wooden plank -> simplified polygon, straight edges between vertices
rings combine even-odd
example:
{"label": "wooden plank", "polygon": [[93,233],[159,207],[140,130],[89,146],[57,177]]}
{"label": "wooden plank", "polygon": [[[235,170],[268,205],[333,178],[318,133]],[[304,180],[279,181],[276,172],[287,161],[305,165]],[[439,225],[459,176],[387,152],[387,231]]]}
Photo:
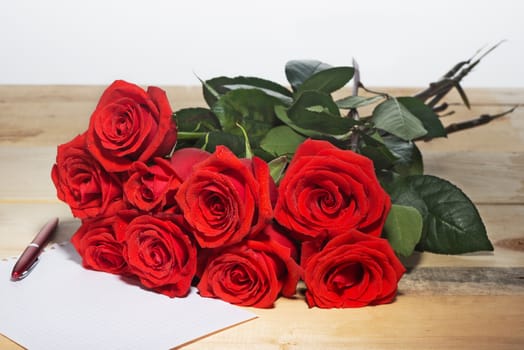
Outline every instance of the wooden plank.
{"label": "wooden plank", "polygon": [[63,203],[56,201],[55,203],[47,202],[35,202],[15,203],[2,201],[0,204],[0,259],[18,256],[29,242],[33,239],[36,233],[51,217],[58,217],[60,221],[57,231],[54,237],[54,242],[62,242],[68,240],[80,225],[79,220],[73,218],[68,206]]}
{"label": "wooden plank", "polygon": [[[522,308],[516,306],[521,305],[524,300],[521,296],[401,296],[393,304],[366,308],[325,310],[316,308],[308,309],[304,302],[295,300],[282,299],[277,302],[275,309],[250,309],[260,317],[177,348],[186,350],[229,349],[253,349],[258,350],[289,349],[313,350],[322,349],[397,349],[416,350],[423,349],[520,350],[524,341],[524,321]],[[5,337],[0,336],[0,348],[12,350],[23,349]]]}
{"label": "wooden plank", "polygon": [[434,266],[429,267],[415,267],[403,276],[399,284],[399,295],[406,295],[478,295],[524,295],[524,267],[466,267],[448,266],[444,267]]}
{"label": "wooden plank", "polygon": [[229,349],[233,348],[268,349],[400,349],[475,349],[521,349],[524,342],[524,324],[522,308],[517,307],[524,299],[520,296],[401,296],[393,304],[372,308],[333,310],[308,309],[305,304],[292,300],[280,299],[274,310],[253,310],[260,318],[199,340],[181,349]]}
{"label": "wooden plank", "polygon": [[0,149],[0,162],[2,169],[0,176],[2,183],[0,187],[0,201],[15,201],[19,200],[28,201],[42,201],[57,202],[55,189],[51,179],[51,170],[56,158],[56,146],[46,147],[22,147],[2,146]]}
{"label": "wooden plank", "polygon": [[24,348],[15,343],[8,338],[0,334],[0,348],[4,350],[17,350],[24,349]]}
{"label": "wooden plank", "polygon": [[[427,142],[419,141],[417,144],[423,153],[428,152],[445,152],[449,151],[464,152],[474,151],[505,152],[524,152],[524,108],[518,108],[512,113],[504,117],[494,120],[488,124],[465,130],[449,134],[447,138],[440,138]],[[441,119],[445,126],[455,123],[477,118],[483,114],[497,114],[508,110],[511,106],[488,106],[478,107],[476,106],[469,110],[463,106],[452,107],[456,114]]]}
{"label": "wooden plank", "polygon": [[507,203],[520,204],[524,203],[524,179],[522,175],[524,171],[524,152],[493,152],[489,151],[481,152],[477,151],[463,152],[432,152],[424,152],[424,173],[441,177],[453,183],[469,196],[475,203],[498,203],[503,204]]}

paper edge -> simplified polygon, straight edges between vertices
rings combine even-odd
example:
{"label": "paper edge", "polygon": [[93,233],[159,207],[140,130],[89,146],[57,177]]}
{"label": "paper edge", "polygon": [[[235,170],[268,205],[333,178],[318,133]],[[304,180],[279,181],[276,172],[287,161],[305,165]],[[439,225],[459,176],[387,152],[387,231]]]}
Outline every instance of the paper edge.
{"label": "paper edge", "polygon": [[191,340],[178,345],[177,346],[170,349],[170,350],[174,350],[183,348],[184,347],[200,341],[204,339],[214,335],[238,326],[252,321],[259,318],[259,316],[255,314],[251,311],[246,311],[252,314],[252,317],[248,319],[235,323],[223,328],[214,331],[193,339]]}

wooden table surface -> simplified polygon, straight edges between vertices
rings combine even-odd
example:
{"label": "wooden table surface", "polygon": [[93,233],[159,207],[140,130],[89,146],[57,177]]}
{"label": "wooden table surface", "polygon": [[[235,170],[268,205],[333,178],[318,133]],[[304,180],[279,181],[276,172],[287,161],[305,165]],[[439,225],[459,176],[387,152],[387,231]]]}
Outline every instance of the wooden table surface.
{"label": "wooden table surface", "polygon": [[[452,95],[448,99],[456,113],[445,119],[445,124],[474,117],[484,113],[496,113],[516,105],[522,106],[509,116],[472,130],[452,135],[445,139],[419,144],[424,156],[426,173],[444,177],[462,188],[478,206],[495,248],[495,252],[452,256],[418,254],[405,262],[413,267],[400,283],[400,292],[395,302],[389,305],[356,309],[331,310],[309,309],[300,296],[295,300],[280,299],[273,310],[252,309],[259,318],[184,345],[184,349],[436,349],[524,349],[524,89],[468,89],[468,94],[472,103],[471,111],[460,105],[458,96]],[[50,170],[55,158],[57,145],[66,142],[87,128],[88,119],[104,87],[94,86],[0,86],[0,258],[17,256],[48,217],[57,216],[61,219],[57,240],[67,240],[79,225],[66,205],[58,201],[50,177]],[[174,110],[183,107],[204,105],[199,87],[167,87],[167,91]],[[21,349],[18,345],[0,335],[0,349]],[[412,94],[414,89],[388,89],[395,94]]]}

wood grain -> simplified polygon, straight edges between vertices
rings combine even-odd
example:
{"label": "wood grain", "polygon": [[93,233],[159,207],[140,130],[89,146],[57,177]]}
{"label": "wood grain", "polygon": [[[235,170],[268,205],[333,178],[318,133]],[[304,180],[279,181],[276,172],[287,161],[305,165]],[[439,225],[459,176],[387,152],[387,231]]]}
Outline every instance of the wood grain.
{"label": "wood grain", "polygon": [[274,310],[253,310],[260,318],[216,334],[182,348],[185,349],[227,349],[236,348],[264,350],[269,349],[403,349],[477,349],[521,349],[524,342],[524,321],[521,308],[522,296],[498,296],[495,300],[490,296],[416,296],[400,295],[394,304],[367,308],[344,310],[336,309],[330,310],[308,309],[306,305],[295,300],[280,299]]}
{"label": "wood grain", "polygon": [[524,295],[524,267],[485,267],[481,266],[473,267],[466,267],[448,266],[444,267],[434,266],[428,267],[415,267],[406,273],[399,284],[399,291],[400,295],[412,294],[413,295]]}
{"label": "wood grain", "polygon": [[[309,309],[299,293],[296,300],[278,299],[274,309],[264,310],[252,309],[260,318],[184,345],[184,349],[425,349],[522,349],[524,345],[524,113],[522,106],[512,114],[487,125],[427,143],[417,142],[424,156],[426,173],[446,178],[460,187],[477,205],[496,250],[455,256],[418,253],[404,260],[410,271],[399,284],[400,293],[394,304],[359,309],[333,310]],[[72,217],[68,207],[56,199],[56,193],[50,178],[50,171],[55,159],[57,145],[66,142],[87,128],[89,118],[104,88],[99,86],[0,86],[0,259],[18,255],[34,234],[50,216],[58,216],[61,222],[55,241],[68,240],[81,223]],[[454,92],[448,99],[455,114],[442,120],[446,124],[469,119],[484,113],[498,113],[515,105],[524,105],[524,89],[466,89],[473,107],[469,110],[459,104],[461,98]],[[165,87],[174,110],[191,106],[204,106],[200,87]],[[420,89],[383,88],[392,95],[411,95]],[[0,349],[21,349],[17,345],[0,335]]]}
{"label": "wood grain", "polygon": [[447,152],[424,151],[425,173],[441,177],[453,183],[466,193],[475,203],[524,204],[524,152],[507,152],[479,151],[461,152],[457,151]]}

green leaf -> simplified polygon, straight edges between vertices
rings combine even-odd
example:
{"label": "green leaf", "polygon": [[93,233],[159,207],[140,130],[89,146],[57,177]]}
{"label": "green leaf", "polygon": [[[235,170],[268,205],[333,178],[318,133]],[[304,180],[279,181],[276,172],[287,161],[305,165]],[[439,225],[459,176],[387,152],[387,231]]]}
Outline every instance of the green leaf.
{"label": "green leaf", "polygon": [[[277,83],[264,79],[253,77],[246,77],[240,76],[231,78],[222,76],[223,77],[217,77],[206,81],[203,85],[203,91],[204,99],[211,108],[221,96],[232,90],[243,89],[255,89],[260,90],[271,96],[278,98],[283,104],[290,105],[292,101],[292,93],[285,87]],[[212,92],[215,91],[216,95]]]}
{"label": "green leaf", "polygon": [[216,91],[214,87],[210,85],[207,81],[202,80],[201,78],[197,77],[201,83],[202,84],[203,94],[206,101],[210,107],[211,107],[213,103],[209,103],[210,100],[216,101],[220,96],[220,94]]}
{"label": "green leaf", "polygon": [[296,125],[289,117],[287,111],[286,107],[282,106],[276,106],[275,109],[275,114],[280,121],[281,121],[294,130],[300,134],[311,137],[315,137],[322,136],[322,133],[318,132],[318,131],[306,129]]}
{"label": "green leaf", "polygon": [[431,138],[444,137],[448,136],[445,129],[439,117],[430,107],[423,103],[420,99],[413,97],[400,97],[396,99],[423,123],[422,124],[427,131],[427,134],[423,136]]}
{"label": "green leaf", "polygon": [[405,141],[393,135],[387,135],[383,137],[383,141],[387,147],[397,158],[393,165],[394,170],[399,174],[403,176],[416,175],[423,175],[423,160],[422,155],[415,143],[411,141]]}
{"label": "green leaf", "polygon": [[260,143],[260,147],[267,152],[275,156],[290,155],[294,154],[296,149],[306,138],[293,130],[289,126],[285,125],[281,125],[273,128],[267,133]]}
{"label": "green leaf", "polygon": [[288,109],[287,114],[292,123],[300,128],[315,131],[320,134],[327,135],[342,135],[347,133],[356,123],[352,118],[342,118],[338,109],[331,96],[325,93],[313,91],[304,91],[294,104]]}
{"label": "green leaf", "polygon": [[224,85],[224,87],[230,90],[245,89],[256,89],[262,91],[268,95],[276,98],[280,100],[283,104],[287,105],[291,105],[293,101],[293,98],[278,92],[265,88],[256,87],[244,84],[226,84],[228,85]]}
{"label": "green leaf", "polygon": [[391,192],[393,203],[417,208],[423,219],[423,234],[417,249],[444,254],[458,254],[483,250],[493,250],[493,247],[487,236],[486,229],[475,206],[467,196],[458,187],[443,179],[428,175],[414,175],[397,182]]}
{"label": "green leaf", "polygon": [[295,112],[308,111],[314,113],[323,113],[330,114],[334,116],[340,117],[340,112],[337,106],[330,95],[326,93],[314,91],[307,91],[302,93],[299,97],[289,109],[291,114]]}
{"label": "green leaf", "polygon": [[195,147],[201,147],[205,150],[209,152],[213,153],[218,145],[223,145],[227,147],[238,157],[245,157],[245,145],[243,137],[224,132],[213,131],[207,134],[206,137],[201,138],[195,145]]}
{"label": "green leaf", "polygon": [[217,118],[209,109],[203,108],[187,108],[176,111],[174,115],[177,124],[177,128],[179,132],[203,132],[215,130],[220,130],[221,126]]}
{"label": "green leaf", "polygon": [[349,109],[358,108],[369,105],[384,99],[384,97],[382,96],[362,97],[364,96],[350,96],[336,101],[338,108],[343,109]]}
{"label": "green leaf", "polygon": [[417,209],[407,206],[393,204],[387,218],[384,227],[388,241],[396,253],[405,257],[410,256],[413,252],[422,235],[423,221],[422,217]]}
{"label": "green leaf", "polygon": [[315,60],[292,60],[287,62],[285,68],[285,72],[287,79],[291,85],[293,91],[297,91],[298,87],[311,76],[318,72],[331,68],[331,66],[325,63]]}
{"label": "green leaf", "polygon": [[427,131],[423,126],[422,122],[415,116],[395,98],[391,98],[381,103],[374,109],[371,120],[374,122],[376,127],[388,132],[405,140],[411,140],[426,135]]}
{"label": "green leaf", "polygon": [[369,158],[373,161],[376,170],[383,169],[387,169],[391,168],[398,159],[396,155],[392,153],[378,133],[375,132],[374,134],[370,135],[363,133],[360,134],[363,142],[360,147],[360,153]]}
{"label": "green leaf", "polygon": [[329,109],[326,107],[319,105],[314,106],[306,107],[306,110],[311,112],[322,113],[330,113]]}
{"label": "green leaf", "polygon": [[284,171],[287,165],[288,161],[288,157],[284,156],[282,156],[275,158],[267,163],[270,170],[270,174],[274,181],[277,186],[284,174]]}
{"label": "green leaf", "polygon": [[329,94],[345,86],[351,79],[354,73],[354,69],[351,67],[341,66],[343,67],[336,67],[325,69],[314,74],[305,80],[302,84],[297,87],[297,93],[299,93],[310,90],[323,92]]}
{"label": "green leaf", "polygon": [[241,130],[237,127],[237,123],[243,126],[249,136],[251,144],[256,149],[260,141],[273,126],[275,120],[274,107],[282,103],[279,100],[266,94],[260,90],[252,89],[238,89],[229,91],[218,100],[213,107],[212,110],[217,117],[224,131],[232,134],[242,136]]}

